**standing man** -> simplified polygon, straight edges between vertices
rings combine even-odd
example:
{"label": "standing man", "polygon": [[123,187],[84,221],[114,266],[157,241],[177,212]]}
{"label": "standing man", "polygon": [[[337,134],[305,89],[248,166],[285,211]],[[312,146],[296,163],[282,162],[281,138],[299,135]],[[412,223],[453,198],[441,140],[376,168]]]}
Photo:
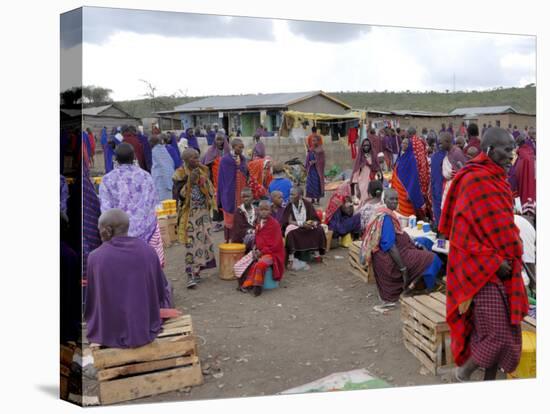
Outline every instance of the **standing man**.
{"label": "standing man", "polygon": [[533,204],[536,200],[536,186],[535,163],[535,154],[534,150],[527,142],[524,136],[520,134],[516,141],[518,147],[516,151],[517,157],[515,162],[509,173],[509,179],[514,196],[520,197],[522,207],[529,204]]}
{"label": "standing man", "polygon": [[[230,147],[223,134],[218,132],[215,137],[215,139],[206,152],[202,161],[203,164],[208,167],[210,173],[209,178],[213,185],[214,191],[214,197],[216,197],[218,189],[218,174],[220,161],[223,156],[230,153]],[[213,220],[215,224],[212,230],[216,232],[223,230],[223,215],[218,204],[216,209],[213,210]]]}
{"label": "standing man", "polygon": [[515,144],[513,139],[503,128],[492,128],[483,136],[481,146],[482,152],[457,173],[451,185],[448,197],[444,204],[439,231],[449,238],[450,244],[447,271],[447,321],[450,329],[452,354],[457,365],[456,378],[465,382],[478,367],[485,368],[485,380],[495,379],[498,367],[508,373],[513,372],[519,363],[522,344],[521,323],[528,310],[527,298],[521,274],[523,248],[518,229],[514,223],[512,193],[507,178],[507,171],[511,166]]}
{"label": "standing man", "polygon": [[261,139],[262,135],[256,133],[253,138],[255,144],[253,148],[252,155],[252,159],[261,158],[265,158],[266,156],[266,152],[265,145],[262,141]]}
{"label": "standing man", "polygon": [[218,176],[217,205],[222,207],[223,212],[225,229],[225,241],[229,240],[234,221],[234,215],[237,208],[242,204],[241,197],[241,192],[247,183],[247,161],[243,154],[244,145],[241,139],[236,138],[231,141],[232,150],[230,154],[224,155],[221,159],[219,167]]}
{"label": "standing man", "polygon": [[175,169],[174,161],[168,152],[165,145],[157,135],[153,135],[149,140],[152,151],[152,166],[151,173],[157,192],[159,201],[170,199],[172,199],[172,188],[173,186],[172,179]]}
{"label": "standing man", "polygon": [[428,218],[432,218],[432,206],[431,189],[430,168],[428,162],[428,158],[426,144],[423,140],[416,135],[416,128],[410,126],[407,131],[416,162],[421,190],[424,198],[426,214]]}
{"label": "standing man", "polygon": [[[481,142],[479,136],[479,130],[477,124],[471,123],[467,129],[468,142],[463,150],[464,154],[468,154],[469,151],[472,156],[472,158],[476,156],[481,150]],[[474,147],[475,151],[470,149]]]}

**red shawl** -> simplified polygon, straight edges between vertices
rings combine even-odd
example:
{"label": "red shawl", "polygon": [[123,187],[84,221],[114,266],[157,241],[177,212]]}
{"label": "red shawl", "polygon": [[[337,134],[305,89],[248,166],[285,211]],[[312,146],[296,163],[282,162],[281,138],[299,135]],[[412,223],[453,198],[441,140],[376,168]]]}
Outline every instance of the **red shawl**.
{"label": "red shawl", "polygon": [[535,154],[533,148],[527,144],[523,144],[517,150],[517,159],[514,168],[515,181],[517,184],[517,189],[522,205],[526,204],[529,199],[536,202],[535,161]]}
{"label": "red shawl", "polygon": [[[519,231],[514,222],[512,194],[504,169],[493,162],[485,153],[481,153],[457,173],[453,180],[444,204],[439,227],[439,231],[450,239],[450,249],[447,268],[447,321],[450,328],[452,354],[458,366],[462,365],[470,356],[469,337],[473,328],[470,310],[460,315],[458,308],[461,303],[469,301],[486,283],[490,282],[498,284],[503,283],[508,296],[511,324],[519,325],[529,308],[521,274],[522,246]],[[495,274],[504,258],[512,262],[512,278],[502,283]]]}
{"label": "red shawl", "polygon": [[282,278],[284,273],[285,251],[281,229],[279,222],[269,215],[262,228],[259,223],[256,226],[255,242],[256,248],[260,251],[262,255],[271,255],[273,259],[273,280],[279,281]]}
{"label": "red shawl", "polygon": [[415,135],[411,138],[410,142],[411,142],[416,161],[420,183],[421,190],[424,196],[426,203],[426,207],[427,211],[431,211],[432,200],[431,193],[430,165],[428,165],[428,161],[426,145],[423,140],[422,140]]}

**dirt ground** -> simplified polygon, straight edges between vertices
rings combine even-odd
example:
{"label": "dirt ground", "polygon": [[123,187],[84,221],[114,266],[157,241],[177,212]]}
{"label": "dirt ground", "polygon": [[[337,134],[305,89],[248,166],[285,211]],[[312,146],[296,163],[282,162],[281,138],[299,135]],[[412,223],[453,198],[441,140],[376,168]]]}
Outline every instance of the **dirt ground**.
{"label": "dirt ground", "polygon": [[[203,273],[203,281],[197,288],[190,290],[185,287],[184,260],[184,246],[176,245],[167,250],[166,274],[173,285],[176,307],[192,315],[195,332],[199,339],[199,355],[205,375],[203,385],[140,400],[138,402],[150,402],[272,395],[323,377],[332,373],[364,368],[394,386],[404,386],[447,383],[452,381],[450,373],[436,377],[421,368],[421,364],[403,345],[399,308],[383,314],[374,311],[373,306],[379,303],[375,284],[368,285],[348,271],[347,250],[340,248],[328,251],[323,264],[311,264],[311,271],[286,272],[278,290],[265,291],[258,297],[236,291],[237,282],[219,279],[216,269]],[[213,233],[216,244],[221,243],[223,232]]]}

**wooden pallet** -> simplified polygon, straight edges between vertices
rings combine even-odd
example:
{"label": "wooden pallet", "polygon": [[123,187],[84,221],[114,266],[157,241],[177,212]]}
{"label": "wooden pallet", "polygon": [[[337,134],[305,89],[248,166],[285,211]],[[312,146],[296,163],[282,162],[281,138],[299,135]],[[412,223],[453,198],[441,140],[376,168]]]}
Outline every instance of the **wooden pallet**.
{"label": "wooden pallet", "polygon": [[446,320],[446,296],[440,292],[435,292],[428,295],[420,295],[401,298],[401,320],[403,324],[402,330],[405,347],[433,374],[437,375],[440,370],[451,368],[454,364],[451,351],[449,330]]}
{"label": "wooden pallet", "polygon": [[78,352],[76,344],[70,343],[64,343],[60,345],[60,398],[67,401],[69,394],[69,382],[71,375],[71,366],[75,352]]}
{"label": "wooden pallet", "polygon": [[159,394],[176,390],[190,386],[203,384],[203,377],[197,350],[197,342],[193,331],[191,318],[188,314],[167,321],[163,326],[163,330],[152,343],[138,348],[126,349],[107,348],[91,350],[99,384],[99,397],[101,404],[111,404]]}
{"label": "wooden pallet", "polygon": [[359,260],[360,253],[361,241],[354,241],[348,249],[348,257],[349,271],[353,274],[357,276],[365,282],[368,283],[373,283],[375,282],[373,273],[364,268],[360,263],[360,258]]}

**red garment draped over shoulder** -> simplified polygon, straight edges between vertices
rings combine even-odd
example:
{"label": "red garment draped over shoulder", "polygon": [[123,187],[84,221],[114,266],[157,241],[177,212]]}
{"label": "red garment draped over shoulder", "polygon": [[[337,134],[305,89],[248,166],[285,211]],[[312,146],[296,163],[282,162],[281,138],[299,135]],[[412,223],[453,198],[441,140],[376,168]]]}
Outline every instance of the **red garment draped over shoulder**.
{"label": "red garment draped over shoulder", "polygon": [[[456,175],[451,184],[448,196],[445,200],[438,231],[449,238],[450,246],[447,269],[447,321],[450,328],[451,348],[455,362],[460,366],[467,360],[470,354],[469,339],[473,326],[470,309],[461,315],[458,309],[460,304],[469,300],[487,283],[503,284],[507,295],[510,313],[510,324],[519,325],[528,311],[527,298],[521,274],[523,248],[518,229],[514,222],[512,194],[505,170],[492,161],[484,152],[468,162]],[[512,278],[502,283],[495,274],[504,259],[512,263]]]}
{"label": "red garment draped over shoulder", "polygon": [[258,250],[264,255],[271,255],[273,259],[273,273],[272,278],[277,281],[281,279],[284,273],[285,251],[281,227],[278,221],[269,215],[262,227],[258,224],[256,227],[255,243]]}

